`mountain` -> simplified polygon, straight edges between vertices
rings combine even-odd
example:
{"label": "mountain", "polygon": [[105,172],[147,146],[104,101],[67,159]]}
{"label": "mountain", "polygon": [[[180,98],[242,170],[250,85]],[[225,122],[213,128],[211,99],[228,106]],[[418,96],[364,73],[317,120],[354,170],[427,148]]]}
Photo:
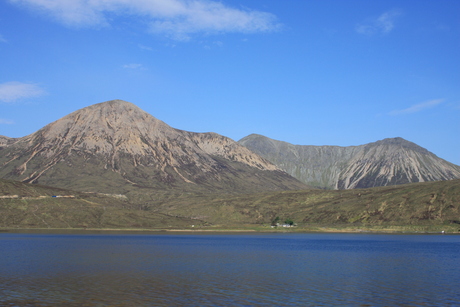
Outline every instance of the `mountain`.
{"label": "mountain", "polygon": [[25,137],[13,139],[2,137],[0,143],[0,177],[30,183],[38,183],[56,187],[85,191],[112,193],[122,193],[135,189],[151,188],[161,191],[172,189],[197,192],[203,191],[236,192],[300,189],[306,188],[306,186],[272,164],[231,139],[214,133],[195,133],[175,129],[145,112],[133,104],[122,100],[112,100],[87,107],[76,111],[60,119]]}
{"label": "mountain", "polygon": [[363,145],[346,147],[334,146],[323,146],[295,145],[285,142],[274,140],[261,135],[253,134],[240,140],[239,143],[268,160],[306,184],[322,188],[343,189],[365,188],[419,182],[446,180],[460,178],[460,167],[442,159],[425,149],[413,143],[401,138],[390,138]]}

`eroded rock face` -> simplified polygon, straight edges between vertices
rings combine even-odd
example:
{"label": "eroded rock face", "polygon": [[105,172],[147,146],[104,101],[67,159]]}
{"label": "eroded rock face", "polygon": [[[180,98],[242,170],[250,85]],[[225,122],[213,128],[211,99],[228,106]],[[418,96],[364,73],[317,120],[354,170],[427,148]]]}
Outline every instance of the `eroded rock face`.
{"label": "eroded rock face", "polygon": [[460,178],[460,167],[441,159],[420,146],[400,138],[391,138],[364,145],[344,147],[336,146],[321,146],[295,145],[275,140],[259,135],[249,135],[238,142],[265,158],[298,179],[307,184],[324,188],[342,189],[363,188],[418,182],[445,180]]}
{"label": "eroded rock face", "polygon": [[[205,183],[211,187],[217,182],[220,189],[228,181],[236,187],[245,185],[245,181],[253,181],[252,185],[261,184],[261,189],[280,189],[304,187],[301,183],[286,174],[274,165],[232,140],[214,133],[194,133],[175,129],[140,109],[132,103],[120,100],[112,100],[78,110],[46,126],[32,134],[16,140],[14,144],[6,146],[0,159],[0,175],[5,178],[20,180],[27,182],[36,182],[69,188],[79,188],[78,181],[84,186],[83,182],[86,177],[94,182],[113,180],[113,185],[125,183],[147,187],[156,187],[187,184],[201,184]],[[268,179],[266,184],[259,174],[256,180],[251,180],[253,170],[264,172]],[[281,178],[279,187],[275,182]]]}
{"label": "eroded rock face", "polygon": [[6,147],[11,144],[14,143],[15,139],[0,135],[0,148],[2,148]]}
{"label": "eroded rock face", "polygon": [[460,178],[460,167],[439,158],[425,149],[415,144],[400,138],[391,138],[361,146],[352,159],[347,161],[347,167],[340,173],[336,188],[343,189],[382,186],[397,184],[455,179]]}

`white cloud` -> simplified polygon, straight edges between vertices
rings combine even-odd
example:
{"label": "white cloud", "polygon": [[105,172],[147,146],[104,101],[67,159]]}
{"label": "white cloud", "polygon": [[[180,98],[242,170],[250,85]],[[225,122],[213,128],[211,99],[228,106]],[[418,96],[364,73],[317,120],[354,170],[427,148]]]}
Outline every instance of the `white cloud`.
{"label": "white cloud", "polygon": [[3,102],[10,103],[29,98],[32,98],[44,95],[46,92],[41,88],[35,84],[16,82],[8,82],[0,84],[0,101]]}
{"label": "white cloud", "polygon": [[131,64],[127,64],[123,65],[123,68],[128,69],[134,69],[145,70],[144,66],[142,64],[134,63],[129,63]]}
{"label": "white cloud", "polygon": [[221,41],[214,41],[210,43],[206,42],[205,43],[205,44],[203,48],[209,50],[213,49],[214,48],[222,48],[224,45],[225,44]]}
{"label": "white cloud", "polygon": [[6,119],[4,119],[0,118],[0,124],[14,124],[14,121]]}
{"label": "white cloud", "polygon": [[443,102],[443,99],[435,99],[411,106],[408,108],[400,110],[395,110],[389,113],[391,115],[402,115],[407,114],[414,113],[430,108],[434,107],[438,105]]}
{"label": "white cloud", "polygon": [[224,45],[222,41],[214,41],[213,44],[214,45],[218,47],[223,47],[223,45]]}
{"label": "white cloud", "polygon": [[358,24],[355,29],[358,33],[367,35],[382,34],[386,34],[390,32],[394,29],[396,20],[402,13],[400,10],[394,9],[396,10],[391,10],[386,12],[382,14],[378,17],[368,19],[362,23]]}
{"label": "white cloud", "polygon": [[102,13],[100,8],[102,8],[105,1],[69,0],[10,0],[11,3],[18,4],[38,12],[48,14],[55,18],[60,22],[66,25],[79,27],[80,26],[84,26],[107,25],[107,21]]}
{"label": "white cloud", "polygon": [[178,40],[188,40],[192,34],[199,33],[213,34],[217,33],[234,32],[248,33],[272,31],[281,28],[274,14],[252,10],[231,8],[218,1],[204,0],[11,0],[9,1],[50,15],[67,26],[78,27],[109,26],[116,15],[132,15],[147,23],[149,32],[166,36]]}
{"label": "white cloud", "polygon": [[152,51],[153,51],[153,47],[152,49],[151,47],[140,44],[138,44],[138,46],[141,50]]}
{"label": "white cloud", "polygon": [[6,43],[7,41],[0,33],[0,43]]}

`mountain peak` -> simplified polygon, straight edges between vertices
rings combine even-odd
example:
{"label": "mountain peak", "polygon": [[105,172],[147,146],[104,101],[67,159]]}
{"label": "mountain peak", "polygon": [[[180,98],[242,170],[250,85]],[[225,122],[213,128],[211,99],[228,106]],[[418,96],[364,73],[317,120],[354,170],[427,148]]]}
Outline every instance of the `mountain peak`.
{"label": "mountain peak", "polygon": [[7,144],[0,157],[0,174],[9,178],[33,183],[38,182],[63,187],[96,189],[97,185],[119,188],[123,186],[152,187],[170,187],[174,185],[186,188],[201,186],[205,188],[243,191],[252,189],[259,190],[272,190],[301,188],[305,186],[269,162],[232,140],[214,133],[195,133],[175,129],[144,111],[132,103],[121,100],[110,100],[80,109],[9,145],[7,138],[0,138],[0,144]]}
{"label": "mountain peak", "polygon": [[[99,116],[103,118],[108,117],[106,121],[120,122],[121,120],[125,120],[131,117],[136,117],[136,119],[144,119],[148,118],[150,119],[155,118],[149,114],[141,109],[133,103],[122,100],[117,99],[95,104],[89,106],[76,111],[63,118],[74,116],[72,115],[82,116],[82,115],[92,118],[96,119],[96,124]],[[126,125],[132,121],[127,121],[129,122],[119,123]]]}
{"label": "mountain peak", "polygon": [[383,145],[394,146],[404,148],[418,152],[422,154],[429,154],[428,150],[412,142],[408,141],[403,138],[399,137],[394,137],[396,138],[386,138],[373,143],[367,144],[369,146],[374,146]]}
{"label": "mountain peak", "polygon": [[134,153],[143,154],[146,145],[142,140],[143,136],[148,136],[152,138],[165,133],[174,133],[172,128],[163,122],[155,118],[135,105],[129,102],[121,100],[110,100],[83,108],[72,113],[44,127],[35,133],[29,136],[29,139],[40,139],[41,143],[50,142],[46,145],[53,147],[56,146],[61,149],[65,147],[74,148],[84,148],[84,150],[96,153],[110,153],[120,149],[129,153]]}
{"label": "mountain peak", "polygon": [[135,108],[139,109],[136,105],[130,102],[118,99],[113,99],[115,100],[111,100],[95,104],[88,107],[99,108],[106,108],[108,107],[116,109],[131,108]]}
{"label": "mountain peak", "polygon": [[306,184],[320,187],[346,189],[353,188],[363,188],[399,184],[460,178],[460,167],[439,158],[428,150],[400,137],[388,138],[364,145],[343,147],[331,146],[294,145],[273,140],[266,137],[255,135],[249,135],[238,142],[263,157]]}

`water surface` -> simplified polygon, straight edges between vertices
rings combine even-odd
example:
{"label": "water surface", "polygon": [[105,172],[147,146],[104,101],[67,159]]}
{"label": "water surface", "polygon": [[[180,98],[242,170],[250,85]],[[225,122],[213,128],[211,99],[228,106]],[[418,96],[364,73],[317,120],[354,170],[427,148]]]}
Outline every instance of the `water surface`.
{"label": "water surface", "polygon": [[19,234],[1,233],[0,238],[0,306],[256,306],[454,306],[460,304],[460,236],[444,235],[325,234],[145,234],[78,234]]}

